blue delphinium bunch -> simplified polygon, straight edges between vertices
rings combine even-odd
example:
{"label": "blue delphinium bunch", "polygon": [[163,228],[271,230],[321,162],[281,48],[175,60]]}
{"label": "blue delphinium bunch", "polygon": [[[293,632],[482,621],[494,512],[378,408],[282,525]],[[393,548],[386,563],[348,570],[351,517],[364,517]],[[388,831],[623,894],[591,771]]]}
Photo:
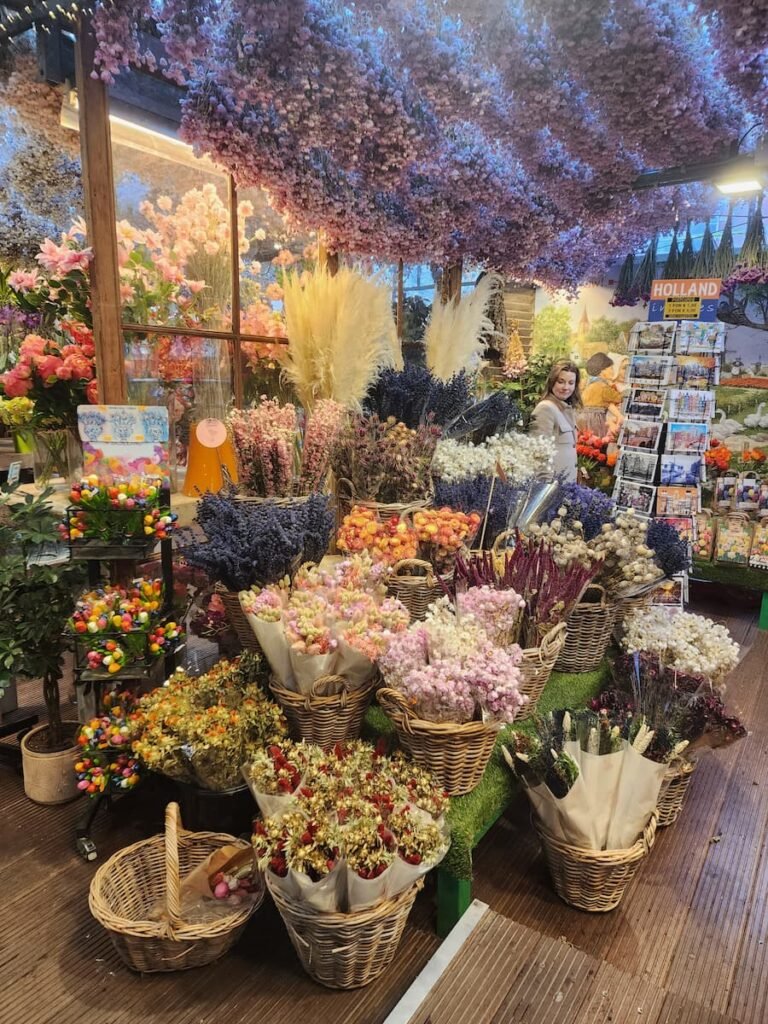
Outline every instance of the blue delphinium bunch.
{"label": "blue delphinium bunch", "polygon": [[[439,508],[445,506],[467,513],[476,512],[485,515],[491,484],[491,477],[480,475],[472,478],[452,483],[447,483],[438,479],[435,483],[434,505]],[[490,547],[498,534],[505,530],[510,517],[516,510],[528,491],[528,482],[517,484],[503,483],[498,477],[495,483],[486,521],[480,528],[477,535],[478,541],[482,535],[484,547]]]}
{"label": "blue delphinium bunch", "polygon": [[238,500],[230,495],[208,493],[200,500],[196,520],[200,530],[185,531],[181,538],[180,551],[189,564],[204,571],[212,581],[217,581],[234,591],[244,590],[255,584],[263,586],[293,574],[301,563],[307,561],[319,562],[326,552],[334,525],[334,517],[326,495],[313,494],[305,501],[287,506]]}
{"label": "blue delphinium bunch", "polygon": [[364,405],[366,413],[377,415],[382,422],[391,417],[412,429],[428,421],[440,426],[456,418],[471,402],[471,380],[463,370],[445,382],[433,376],[428,369],[410,363],[400,371],[389,368],[382,371],[368,393]]}
{"label": "blue delphinium bunch", "polygon": [[[575,483],[567,483],[562,485],[560,492],[544,516],[545,522],[550,522],[556,517],[563,519],[568,527],[577,522],[581,523],[585,540],[591,540],[601,532],[602,526],[614,520],[616,513],[616,506],[612,499],[599,490],[585,487]],[[563,507],[566,511],[564,517],[558,514]]]}
{"label": "blue delphinium bunch", "polygon": [[646,535],[646,545],[653,550],[657,563],[667,576],[670,577],[685,571],[689,568],[689,544],[672,524],[658,519],[652,519],[649,524]]}

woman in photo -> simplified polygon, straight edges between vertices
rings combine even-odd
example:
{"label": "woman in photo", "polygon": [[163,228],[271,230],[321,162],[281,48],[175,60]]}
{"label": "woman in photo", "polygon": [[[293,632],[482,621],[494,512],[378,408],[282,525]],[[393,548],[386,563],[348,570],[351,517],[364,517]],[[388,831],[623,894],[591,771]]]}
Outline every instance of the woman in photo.
{"label": "woman in photo", "polygon": [[578,366],[570,360],[561,360],[554,364],[548,377],[544,396],[533,411],[530,431],[531,435],[551,437],[556,445],[554,473],[563,477],[566,482],[577,482],[577,470],[576,441],[577,437],[576,412],[582,405],[580,394],[580,372]]}

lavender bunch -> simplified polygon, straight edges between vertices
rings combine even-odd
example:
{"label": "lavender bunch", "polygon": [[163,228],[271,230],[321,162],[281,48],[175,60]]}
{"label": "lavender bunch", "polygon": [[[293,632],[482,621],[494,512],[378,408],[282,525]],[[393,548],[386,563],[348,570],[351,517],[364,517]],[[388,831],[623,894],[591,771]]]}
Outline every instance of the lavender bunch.
{"label": "lavender bunch", "polygon": [[470,441],[475,444],[479,444],[494,434],[503,434],[511,430],[521,422],[521,415],[519,405],[511,393],[501,390],[493,392],[485,398],[463,410],[459,415],[445,425],[444,436],[459,441]]}
{"label": "lavender bunch", "polygon": [[613,521],[616,513],[615,502],[601,491],[573,483],[562,484],[558,495],[544,515],[544,521],[550,523],[556,518],[560,518],[568,529],[581,529],[585,540],[589,541],[601,533],[603,525]]}
{"label": "lavender bunch", "polygon": [[527,494],[529,483],[519,484],[504,483],[496,477],[490,507],[487,502],[493,479],[483,474],[473,478],[449,483],[439,479],[435,480],[435,494],[434,503],[436,507],[447,507],[467,513],[477,512],[484,516],[488,508],[483,535],[483,546],[490,547],[500,532],[506,529],[509,520]]}
{"label": "lavender bunch", "polygon": [[410,364],[400,371],[389,368],[383,370],[369,391],[364,404],[365,411],[385,421],[391,417],[413,429],[426,422],[441,426],[457,417],[471,402],[471,381],[464,370],[446,382],[438,379],[426,368]]}
{"label": "lavender bunch", "polygon": [[326,552],[334,524],[334,519],[327,496],[312,494],[305,502],[287,507],[273,504],[241,501],[228,494],[215,495],[208,493],[199,502],[196,520],[199,529],[186,531],[181,536],[180,551],[189,564],[204,571],[214,581],[219,581],[231,590],[240,591],[255,585],[263,586],[293,574],[304,561],[319,561]]}
{"label": "lavender bunch", "polygon": [[671,577],[687,570],[690,564],[689,551],[689,546],[672,524],[654,518],[649,523],[646,535],[646,545],[653,550],[656,561],[667,577]]}

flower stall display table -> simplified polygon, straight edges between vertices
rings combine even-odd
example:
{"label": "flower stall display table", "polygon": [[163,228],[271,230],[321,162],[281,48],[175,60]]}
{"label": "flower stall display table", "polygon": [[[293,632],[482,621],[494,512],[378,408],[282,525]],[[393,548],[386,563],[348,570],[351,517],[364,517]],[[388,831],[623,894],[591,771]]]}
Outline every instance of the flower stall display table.
{"label": "flower stall display table", "polygon": [[713,583],[717,583],[761,592],[761,608],[758,623],[758,629],[768,631],[768,571],[743,565],[729,565],[721,563],[704,561],[694,557],[691,579]]}
{"label": "flower stall display table", "polygon": [[[473,791],[465,795],[451,798],[447,818],[451,832],[451,845],[445,859],[437,870],[437,932],[442,939],[447,935],[472,902],[472,862],[473,850],[498,820],[517,794],[519,787],[504,763],[499,747],[507,734],[506,728],[500,734],[490,761],[481,781]],[[543,713],[559,707],[582,707],[603,690],[610,676],[608,665],[605,661],[596,671],[577,674],[553,672],[539,701],[538,710]],[[377,706],[369,710],[364,731],[379,736],[395,737],[392,723]],[[533,727],[530,722],[522,722],[511,727],[530,731]]]}

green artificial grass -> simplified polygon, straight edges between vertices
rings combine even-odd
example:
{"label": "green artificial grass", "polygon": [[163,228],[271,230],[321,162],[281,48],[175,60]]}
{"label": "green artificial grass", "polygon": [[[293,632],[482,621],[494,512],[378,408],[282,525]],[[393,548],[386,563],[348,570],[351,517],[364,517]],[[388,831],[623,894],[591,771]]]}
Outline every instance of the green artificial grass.
{"label": "green artificial grass", "polygon": [[[500,745],[506,741],[511,729],[533,731],[532,722],[523,722],[501,731],[487,769],[479,785],[471,793],[451,799],[447,817],[451,831],[451,846],[441,867],[459,879],[470,879],[472,875],[472,851],[482,837],[501,815],[516,794],[518,785],[500,750]],[[579,674],[553,673],[539,701],[538,710],[543,713],[560,708],[581,708],[604,689],[610,677],[609,665],[605,662],[597,671]],[[395,738],[394,729],[391,722],[379,707],[372,705],[367,714],[364,727],[364,736],[375,741],[380,737]]]}
{"label": "green artificial grass", "polygon": [[691,578],[762,591],[768,591],[768,571],[744,566],[702,561],[694,559]]}

